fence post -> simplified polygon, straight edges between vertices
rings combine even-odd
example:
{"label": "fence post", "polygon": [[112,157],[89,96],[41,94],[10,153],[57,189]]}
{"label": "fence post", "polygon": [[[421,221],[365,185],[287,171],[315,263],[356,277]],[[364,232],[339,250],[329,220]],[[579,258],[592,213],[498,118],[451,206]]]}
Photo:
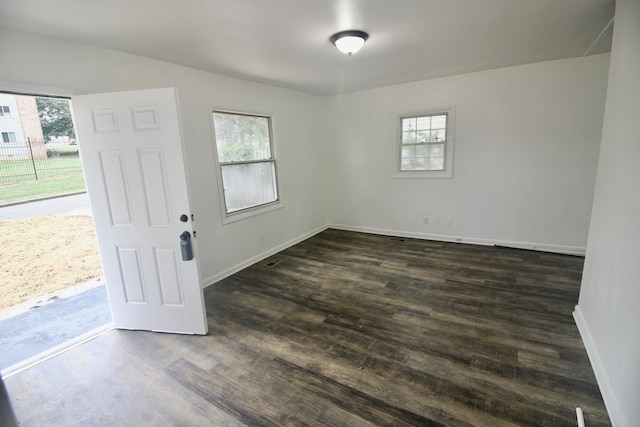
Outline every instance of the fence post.
{"label": "fence post", "polygon": [[28,142],[30,151],[30,155],[34,172],[35,178],[37,181],[38,179],[37,171],[36,167],[33,152],[30,138],[27,138]]}

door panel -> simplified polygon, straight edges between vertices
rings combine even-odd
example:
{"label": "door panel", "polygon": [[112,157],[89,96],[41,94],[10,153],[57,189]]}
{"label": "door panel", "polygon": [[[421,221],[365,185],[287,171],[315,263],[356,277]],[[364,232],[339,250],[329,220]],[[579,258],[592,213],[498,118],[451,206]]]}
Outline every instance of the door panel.
{"label": "door panel", "polygon": [[133,225],[132,211],[127,183],[123,155],[121,151],[111,151],[99,151],[100,164],[102,172],[102,178],[105,188],[111,222],[112,226],[129,226]]}
{"label": "door panel", "polygon": [[203,295],[198,275],[197,256],[187,262],[181,258],[180,236],[185,230],[194,236],[191,220],[184,223],[179,220],[181,215],[191,216],[183,159],[180,126],[175,89],[160,89],[79,96],[72,99],[81,155],[91,204],[114,322],[117,328],[154,330],[166,332],[206,334],[207,326]]}
{"label": "door panel", "polygon": [[171,248],[154,248],[159,274],[159,281],[162,299],[160,304],[164,305],[183,306],[182,292],[183,284],[181,283],[178,265],[178,255],[177,251]]}
{"label": "door panel", "polygon": [[164,166],[165,161],[162,151],[155,149],[146,149],[144,150],[139,150],[138,154],[140,161],[140,165],[149,217],[148,219],[150,226],[154,227],[163,226],[171,226],[171,210],[168,204],[170,198],[168,191],[166,180],[166,172]]}
{"label": "door panel", "polygon": [[120,267],[122,276],[122,282],[124,289],[124,302],[129,303],[147,304],[144,286],[141,279],[142,273],[139,254],[137,248],[129,248],[117,247],[118,257]]}

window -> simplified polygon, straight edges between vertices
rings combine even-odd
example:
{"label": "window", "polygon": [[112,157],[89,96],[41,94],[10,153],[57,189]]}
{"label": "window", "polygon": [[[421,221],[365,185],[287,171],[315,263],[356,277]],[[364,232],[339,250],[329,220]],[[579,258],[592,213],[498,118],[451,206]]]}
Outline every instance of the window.
{"label": "window", "polygon": [[276,164],[273,147],[271,124],[271,117],[265,116],[225,112],[221,111],[213,111],[214,135],[224,197],[224,202],[227,216],[278,202],[278,191],[276,179]]}
{"label": "window", "polygon": [[11,117],[10,109],[9,106],[0,106],[0,117]]}
{"label": "window", "polygon": [[2,132],[2,139],[4,143],[13,143],[17,142],[15,133],[13,132]]}
{"label": "window", "polygon": [[432,113],[399,116],[399,172],[395,177],[406,178],[452,178],[453,138],[453,107]]}

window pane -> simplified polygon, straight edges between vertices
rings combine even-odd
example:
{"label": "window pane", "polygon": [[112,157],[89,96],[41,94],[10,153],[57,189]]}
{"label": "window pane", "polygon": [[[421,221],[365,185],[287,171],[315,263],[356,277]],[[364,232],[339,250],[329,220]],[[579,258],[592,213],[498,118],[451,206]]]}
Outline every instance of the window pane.
{"label": "window pane", "polygon": [[444,158],[441,158],[433,157],[429,159],[429,165],[428,170],[444,170]]}
{"label": "window pane", "polygon": [[443,142],[445,139],[445,130],[433,130],[429,132],[428,137],[426,142]]}
{"label": "window pane", "polygon": [[230,213],[260,205],[276,201],[278,199],[275,174],[275,166],[273,162],[263,162],[259,163],[234,165],[222,165],[222,175],[227,213]]}
{"label": "window pane", "polygon": [[432,144],[434,145],[430,145],[430,156],[433,157],[444,157],[444,144]]}
{"label": "window pane", "polygon": [[14,142],[14,143],[17,142],[16,136],[14,132],[2,132],[2,138],[3,142],[7,143]]}
{"label": "window pane", "polygon": [[428,158],[421,157],[417,157],[415,160],[414,165],[414,170],[427,170]]}
{"label": "window pane", "polygon": [[429,158],[419,157],[416,157],[408,159],[403,159],[403,164],[402,171],[416,171],[427,170],[428,162]]}
{"label": "window pane", "polygon": [[416,129],[416,118],[404,118],[406,119],[402,119],[402,125],[403,131],[415,131]]}
{"label": "window pane", "polygon": [[431,124],[431,129],[445,129],[446,127],[446,120],[447,116],[445,115],[439,115],[437,116],[432,116],[431,119],[432,119]]}
{"label": "window pane", "polygon": [[429,131],[418,131],[417,134],[417,141],[415,142],[421,143],[428,142],[430,133]]}
{"label": "window pane", "polygon": [[405,144],[412,144],[417,142],[416,139],[416,132],[414,131],[406,131],[402,133],[402,143]]}
{"label": "window pane", "polygon": [[415,155],[416,146],[412,146],[414,145],[410,146],[402,147],[402,152],[401,156],[404,158],[410,157],[414,157]]}
{"label": "window pane", "polygon": [[216,143],[219,161],[224,163],[229,162],[260,160],[271,159],[270,139],[269,130],[269,117],[243,115],[235,114],[213,112]]}
{"label": "window pane", "polygon": [[419,157],[428,157],[430,152],[429,146],[427,145],[423,145],[419,146],[416,146],[415,155]]}
{"label": "window pane", "polygon": [[406,171],[416,170],[414,168],[414,158],[402,158],[401,170]]}
{"label": "window pane", "polygon": [[401,162],[401,170],[405,171],[420,170],[426,170],[428,166],[429,146],[427,145],[411,145],[413,146],[402,147]]}
{"label": "window pane", "polygon": [[427,130],[431,129],[431,119],[430,115],[425,117],[421,117],[417,118],[417,129],[420,130]]}

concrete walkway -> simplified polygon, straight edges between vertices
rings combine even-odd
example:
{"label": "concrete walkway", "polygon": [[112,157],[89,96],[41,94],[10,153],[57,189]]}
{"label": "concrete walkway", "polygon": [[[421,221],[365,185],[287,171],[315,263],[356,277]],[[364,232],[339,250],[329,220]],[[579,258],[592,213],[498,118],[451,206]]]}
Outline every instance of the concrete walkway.
{"label": "concrete walkway", "polygon": [[[111,317],[105,286],[88,283],[52,295],[0,310],[0,369],[4,374],[24,362],[36,361],[50,354],[53,350],[64,348],[65,344],[85,335],[110,323]],[[24,219],[37,216],[64,215],[91,215],[88,195],[84,193],[19,204],[0,208],[0,219],[5,220]]]}
{"label": "concrete walkway", "polygon": [[105,287],[101,285],[75,295],[59,299],[42,306],[36,306],[27,311],[0,321],[0,370],[4,370],[73,339],[111,322],[111,317]]}
{"label": "concrete walkway", "polygon": [[79,194],[59,197],[37,201],[22,203],[4,207],[0,207],[0,219],[7,220],[23,219],[38,216],[61,215],[84,215],[91,216],[90,204],[87,193],[81,193]]}

